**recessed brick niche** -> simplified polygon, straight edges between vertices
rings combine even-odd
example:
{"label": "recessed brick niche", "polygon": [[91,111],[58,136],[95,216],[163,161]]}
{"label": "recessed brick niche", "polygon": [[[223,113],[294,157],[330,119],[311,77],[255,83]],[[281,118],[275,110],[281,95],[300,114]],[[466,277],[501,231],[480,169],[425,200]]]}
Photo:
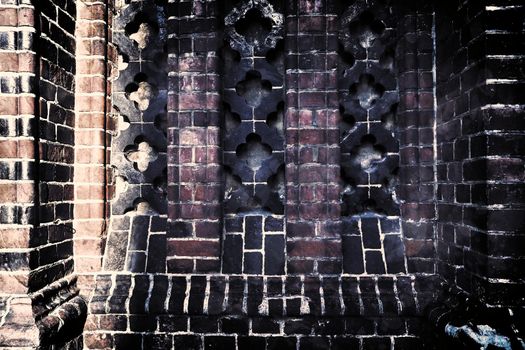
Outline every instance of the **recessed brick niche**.
{"label": "recessed brick niche", "polygon": [[524,247],[523,100],[523,6],[519,1],[473,0],[447,2],[371,0],[113,0],[0,0],[0,84],[0,348],[79,349],[280,349],[419,349],[522,348]]}

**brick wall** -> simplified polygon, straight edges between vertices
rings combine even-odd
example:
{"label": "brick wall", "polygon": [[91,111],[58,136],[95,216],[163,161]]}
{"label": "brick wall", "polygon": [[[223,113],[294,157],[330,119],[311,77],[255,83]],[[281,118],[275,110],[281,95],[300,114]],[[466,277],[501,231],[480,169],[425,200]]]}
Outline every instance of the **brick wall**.
{"label": "brick wall", "polygon": [[74,169],[75,197],[74,245],[75,271],[79,276],[82,293],[87,296],[93,288],[93,274],[101,269],[109,214],[106,201],[109,196],[106,182],[111,182],[109,169],[110,136],[115,124],[111,114],[111,105],[109,100],[112,87],[111,72],[116,69],[115,48],[111,43],[112,27],[112,5],[94,1],[77,1],[76,51],[75,55],[77,68],[75,94],[75,165]]}
{"label": "brick wall", "polygon": [[79,337],[85,317],[85,303],[78,295],[75,277],[71,275],[73,268],[72,230],[73,208],[74,116],[75,39],[74,35],[76,11],[75,2],[39,2],[35,8],[30,1],[3,1],[2,6],[2,26],[7,29],[2,34],[2,49],[8,64],[2,76],[2,138],[5,138],[2,157],[2,186],[8,185],[2,191],[2,233],[7,237],[1,241],[7,251],[2,257],[2,290],[10,296],[3,299],[3,306],[1,346],[30,346],[69,343],[72,347],[79,346]]}
{"label": "brick wall", "polygon": [[0,346],[9,346],[17,344],[21,346],[32,346],[38,343],[38,333],[35,328],[31,310],[31,301],[27,296],[27,292],[31,267],[29,262],[31,230],[33,222],[34,180],[34,163],[35,157],[33,124],[35,113],[35,95],[30,83],[34,78],[36,53],[32,44],[34,29],[34,9],[29,2],[21,3],[3,0],[0,4],[0,19],[2,30],[0,34],[0,60],[2,64],[0,99],[0,180],[0,210],[1,214],[0,225],[0,256],[2,261],[0,271],[0,313],[3,321],[1,327]]}
{"label": "brick wall", "polygon": [[523,37],[521,22],[523,7],[515,3],[490,2],[483,6],[477,2],[468,1],[451,8],[449,13],[442,8],[437,25],[437,102],[437,182],[438,234],[437,238],[438,256],[438,271],[450,283],[492,305],[516,305],[520,303],[522,268],[523,260],[519,258],[522,239],[523,217],[522,213],[523,149],[523,99],[518,92],[522,85],[523,75],[521,71],[523,48],[521,44]]}
{"label": "brick wall", "polygon": [[[280,1],[251,3],[196,1],[171,2],[133,1],[116,9],[114,40],[125,64],[115,76],[112,103],[123,126],[112,142],[112,165],[127,184],[119,190],[116,181],[102,274],[97,275],[85,331],[85,345],[89,348],[139,348],[177,346],[190,349],[211,348],[338,348],[355,344],[364,348],[409,348],[420,345],[425,327],[416,321],[439,295],[438,281],[433,273],[432,216],[425,205],[409,195],[415,187],[406,186],[398,197],[411,203],[395,202],[395,176],[399,173],[401,183],[422,182],[424,191],[434,178],[419,179],[412,169],[432,169],[431,143],[433,100],[428,104],[425,93],[432,90],[432,79],[421,88],[424,103],[415,107],[403,103],[420,90],[420,86],[398,83],[397,70],[432,78],[432,61],[404,61],[402,40],[411,43],[414,35],[422,37],[412,54],[432,57],[430,12],[399,8],[393,14],[387,5],[372,6],[361,0],[353,5],[313,1],[286,4]],[[139,164],[126,153],[139,131],[155,150],[160,149],[148,128],[151,111],[143,110],[129,84],[145,82],[158,86],[159,81],[148,61],[162,37],[163,27],[141,45],[145,27],[156,6],[157,18],[166,18],[168,66],[167,141],[167,225],[154,197],[148,197],[146,210],[135,200],[149,191],[150,168]],[[340,202],[345,186],[341,183],[341,164],[350,163],[361,143],[346,145],[346,161],[339,155],[344,132],[342,103],[356,116],[358,135],[374,134],[381,163],[377,172],[346,165],[361,185],[359,200],[342,210]],[[367,51],[345,31],[351,25],[365,31],[371,24],[365,12],[372,12],[383,25],[375,46]],[[360,75],[374,75],[380,94],[370,106],[350,108],[362,99]],[[338,42],[344,38],[355,62],[349,66]],[[166,257],[151,239],[166,237]],[[426,136],[421,142],[404,136],[414,131]],[[407,15],[407,26],[397,26],[396,17]],[[420,161],[408,157],[415,151],[427,156]],[[424,237],[417,234],[418,227],[430,227]],[[150,270],[150,260],[166,262]],[[242,24],[243,15],[254,17]],[[373,198],[378,207],[366,205]],[[268,35],[266,42],[257,35]],[[260,164],[249,163],[260,158]]]}
{"label": "brick wall", "polygon": [[460,348],[457,335],[470,325],[487,324],[515,345],[523,311],[523,234],[523,104],[523,5],[515,1],[464,1],[437,5],[365,0],[238,1],[86,0],[0,0],[0,61],[4,62],[0,83],[0,347],[18,347],[114,349],[182,348],[187,349],[375,349]]}

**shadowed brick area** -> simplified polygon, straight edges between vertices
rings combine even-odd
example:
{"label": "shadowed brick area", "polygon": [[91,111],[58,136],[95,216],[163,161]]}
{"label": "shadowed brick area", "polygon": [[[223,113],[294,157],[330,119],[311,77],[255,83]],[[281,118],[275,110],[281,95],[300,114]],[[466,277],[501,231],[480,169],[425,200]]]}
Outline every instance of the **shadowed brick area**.
{"label": "shadowed brick area", "polygon": [[[212,348],[229,345],[225,349],[247,349],[253,341],[259,349],[294,349],[298,342],[301,349],[339,349],[349,345],[369,344],[371,336],[386,344],[394,343],[397,349],[409,349],[413,346],[424,344],[424,340],[418,338],[425,330],[420,317],[423,310],[439,297],[439,279],[435,276],[413,278],[401,276],[381,277],[250,277],[235,275],[118,275],[98,275],[95,292],[90,303],[90,315],[87,322],[85,335],[88,348],[99,349],[113,346],[117,348],[126,344],[135,348],[146,348],[150,342],[159,342],[159,347],[174,343],[189,349]],[[103,325],[112,325],[105,330],[99,329]]]}
{"label": "shadowed brick area", "polygon": [[86,303],[79,295],[76,276],[72,275],[74,265],[73,246],[74,191],[73,184],[75,109],[75,54],[76,46],[75,31],[76,1],[47,1],[34,4],[30,1],[0,1],[1,20],[0,49],[2,68],[0,75],[0,159],[0,262],[1,299],[0,347],[35,347],[48,348],[52,345],[79,348],[82,343],[82,330],[86,315]]}
{"label": "shadowed brick area", "polygon": [[370,349],[523,349],[524,339],[524,143],[523,47],[525,6],[518,0],[397,1],[369,0],[0,0],[0,349],[115,349],[277,350]]}

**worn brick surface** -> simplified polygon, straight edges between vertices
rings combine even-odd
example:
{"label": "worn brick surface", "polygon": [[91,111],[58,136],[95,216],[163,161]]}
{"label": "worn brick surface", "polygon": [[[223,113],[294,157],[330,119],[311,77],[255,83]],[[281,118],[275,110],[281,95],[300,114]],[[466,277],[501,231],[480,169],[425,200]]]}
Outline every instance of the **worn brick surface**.
{"label": "worn brick surface", "polygon": [[[457,12],[453,14],[442,8],[437,19],[437,100],[438,104],[436,126],[437,157],[436,164],[437,188],[436,198],[439,222],[437,228],[437,257],[439,273],[449,282],[493,305],[519,305],[522,286],[518,281],[522,276],[520,272],[523,261],[508,248],[522,245],[520,233],[523,228],[523,196],[513,196],[521,192],[523,171],[517,169],[523,167],[523,121],[512,122],[513,126],[506,126],[513,118],[523,115],[523,99],[518,92],[522,78],[512,67],[521,66],[518,46],[508,44],[515,35],[520,36],[519,29],[513,28],[513,23],[523,9],[511,2],[502,7],[497,4],[484,8],[472,1],[457,6]],[[517,267],[508,269],[500,269],[504,265]],[[497,37],[500,45],[493,44]]]}
{"label": "worn brick surface", "polygon": [[397,2],[366,0],[245,0],[239,1],[189,0],[0,0],[0,259],[0,347],[58,349],[429,349],[489,347],[495,337],[471,337],[476,332],[496,332],[506,348],[517,347],[523,316],[523,104],[523,5],[518,1]]}

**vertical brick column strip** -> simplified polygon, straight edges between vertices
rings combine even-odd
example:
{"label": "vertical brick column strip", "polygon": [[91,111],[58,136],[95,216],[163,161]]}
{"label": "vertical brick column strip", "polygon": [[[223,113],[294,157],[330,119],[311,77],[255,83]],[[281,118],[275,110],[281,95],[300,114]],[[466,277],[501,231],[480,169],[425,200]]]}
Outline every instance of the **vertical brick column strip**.
{"label": "vertical brick column strip", "polygon": [[345,8],[339,18],[339,62],[338,81],[341,121],[340,126],[341,160],[343,181],[345,186],[341,194],[343,205],[344,272],[352,274],[370,273],[383,273],[394,274],[407,272],[399,220],[398,178],[399,168],[398,118],[397,113],[399,97],[398,92],[397,63],[395,57],[397,38],[397,14],[392,6],[371,1],[357,1]]}
{"label": "vertical brick column strip", "polygon": [[166,4],[150,0],[125,2],[120,2],[115,16],[112,40],[116,47],[117,66],[112,77],[113,81],[111,122],[114,133],[111,144],[111,164],[113,172],[108,192],[111,203],[111,218],[108,230],[107,246],[102,268],[111,271],[152,272],[166,272],[167,182],[167,96],[168,92],[167,65],[167,52]]}
{"label": "vertical brick column strip", "polygon": [[[473,290],[485,292],[478,296],[490,305],[519,307],[523,305],[522,297],[525,293],[525,286],[523,282],[525,263],[523,256],[525,244],[524,230],[525,222],[525,99],[523,92],[525,88],[525,50],[523,44],[525,37],[523,22],[525,11],[525,3],[515,0],[506,2],[504,6],[486,6],[479,16],[485,16],[486,20],[484,39],[486,49],[485,58],[485,86],[478,87],[470,100],[485,99],[477,119],[484,120],[484,133],[470,138],[470,150],[478,149],[480,144],[486,146],[486,171],[487,177],[485,191],[472,190],[472,200],[482,204],[485,199],[488,212],[486,236],[482,231],[472,236],[473,250],[486,255],[485,271],[479,271],[479,255],[475,253],[467,257],[468,267],[475,275],[482,274],[481,278],[474,277]],[[464,179],[473,174],[471,166],[464,163]],[[471,209],[465,219],[470,221],[476,219],[476,211]],[[489,4],[497,4],[494,0]]]}
{"label": "vertical brick column strip", "polygon": [[464,1],[448,6],[437,6],[436,34],[437,48],[437,149],[437,207],[438,211],[437,252],[438,272],[448,283],[492,306],[503,307],[520,305],[523,292],[523,259],[518,258],[523,252],[525,219],[523,204],[524,161],[523,156],[524,116],[523,79],[523,44],[524,33],[522,22],[524,6],[518,1],[480,3],[475,1]]}
{"label": "vertical brick column strip", "polygon": [[[39,2],[33,7],[30,1],[3,1],[0,5],[0,26],[3,30],[0,51],[2,62],[7,62],[6,69],[0,73],[1,86],[0,97],[0,138],[1,146],[0,195],[0,252],[2,264],[0,278],[2,287],[0,309],[0,347],[37,347],[41,345],[58,344],[79,347],[79,334],[85,318],[86,304],[79,296],[73,271],[73,208],[72,173],[74,138],[74,109],[75,41],[74,34],[76,10],[74,1],[63,1],[60,6],[51,0],[43,8]],[[65,312],[74,308],[75,313]]]}
{"label": "vertical brick column strip", "polygon": [[31,300],[27,294],[30,270],[30,242],[34,217],[34,186],[35,142],[33,125],[35,118],[35,93],[30,83],[35,77],[37,66],[35,49],[32,43],[35,32],[35,10],[28,0],[22,3],[1,1],[0,6],[0,59],[2,63],[0,99],[0,259],[3,263],[0,272],[0,347],[19,346],[36,347],[38,343],[38,330],[32,317]]}
{"label": "vertical brick column strip", "polygon": [[341,273],[340,209],[339,200],[340,185],[339,144],[336,78],[337,50],[337,15],[333,4],[316,1],[289,2],[287,12],[287,29],[285,49],[287,58],[286,71],[286,141],[287,237],[288,273],[323,274]]}
{"label": "vertical brick column strip", "polygon": [[399,79],[400,101],[398,109],[399,136],[400,142],[399,198],[402,202],[401,207],[402,228],[407,259],[408,273],[434,273],[434,228],[436,215],[434,205],[434,152],[433,148],[434,104],[432,17],[432,8],[427,4],[404,8],[405,13],[400,17],[396,60],[399,64]]}
{"label": "vertical brick column strip", "polygon": [[217,1],[193,1],[184,1],[170,2],[168,6],[169,20],[169,70],[170,92],[168,106],[169,141],[168,192],[169,210],[167,251],[168,257],[167,268],[169,272],[205,272],[218,271],[220,267],[221,205],[220,139],[219,118],[220,103],[217,64]]}
{"label": "vertical brick column strip", "polygon": [[112,9],[111,5],[93,1],[84,0],[77,3],[77,24],[75,36],[77,41],[76,60],[77,67],[75,107],[75,160],[74,177],[75,215],[74,228],[75,232],[74,241],[75,270],[78,275],[83,294],[87,295],[94,286],[94,274],[101,270],[106,236],[106,221],[109,217],[106,188],[108,165],[108,143],[111,139],[110,128],[114,125],[108,117],[107,109],[111,104],[111,72],[115,70],[115,48],[110,44]]}
{"label": "vertical brick column strip", "polygon": [[222,85],[222,97],[224,105],[222,116],[222,134],[224,181],[224,196],[223,213],[225,217],[222,258],[222,273],[281,275],[285,273],[284,204],[284,135],[283,126],[284,104],[284,64],[282,35],[284,27],[281,0],[271,3],[264,0],[257,1],[227,2],[225,8],[224,46],[221,50],[223,69],[221,77]]}

